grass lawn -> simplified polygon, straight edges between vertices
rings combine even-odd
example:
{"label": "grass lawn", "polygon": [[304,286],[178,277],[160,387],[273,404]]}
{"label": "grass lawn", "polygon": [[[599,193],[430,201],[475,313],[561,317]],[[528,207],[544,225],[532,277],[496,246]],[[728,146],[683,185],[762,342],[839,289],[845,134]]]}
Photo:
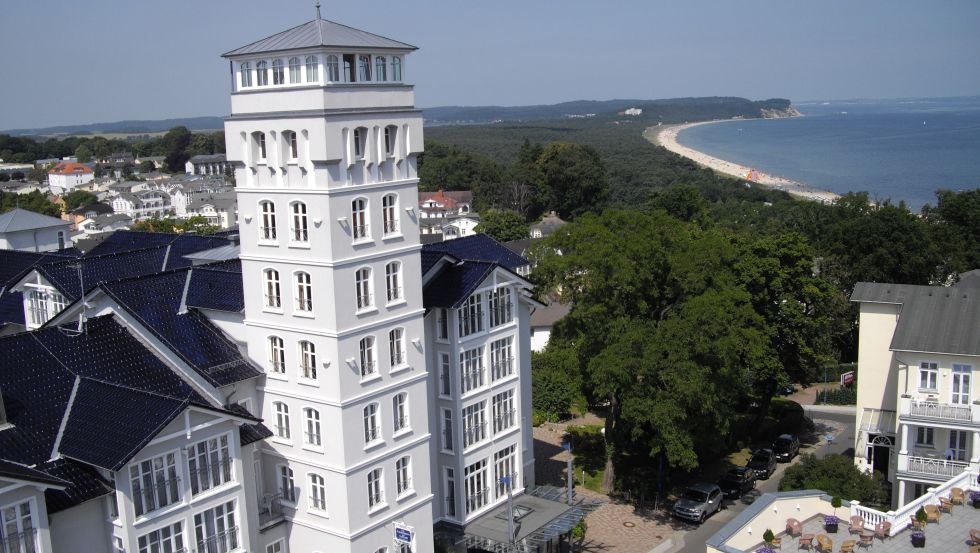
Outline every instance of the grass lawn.
{"label": "grass lawn", "polygon": [[[590,490],[601,493],[601,486],[604,475],[604,468],[592,469],[583,465],[584,464],[574,463],[573,467],[575,482],[576,486],[583,486]],[[584,474],[584,483],[583,481]]]}

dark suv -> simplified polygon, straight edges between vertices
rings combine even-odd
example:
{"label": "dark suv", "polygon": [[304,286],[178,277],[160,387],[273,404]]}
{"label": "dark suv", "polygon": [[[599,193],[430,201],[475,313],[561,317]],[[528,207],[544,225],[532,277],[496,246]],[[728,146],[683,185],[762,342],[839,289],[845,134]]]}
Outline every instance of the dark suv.
{"label": "dark suv", "polygon": [[756,476],[754,470],[747,467],[740,467],[738,468],[730,469],[722,478],[719,482],[719,486],[727,498],[738,498],[755,487]]}
{"label": "dark suv", "polygon": [[798,454],[800,445],[797,437],[787,434],[783,434],[776,438],[772,448],[776,455],[777,460],[781,462],[789,462]]}
{"label": "dark suv", "polygon": [[770,449],[759,449],[753,455],[747,465],[748,468],[753,469],[758,479],[767,479],[775,472],[776,466],[776,454]]}

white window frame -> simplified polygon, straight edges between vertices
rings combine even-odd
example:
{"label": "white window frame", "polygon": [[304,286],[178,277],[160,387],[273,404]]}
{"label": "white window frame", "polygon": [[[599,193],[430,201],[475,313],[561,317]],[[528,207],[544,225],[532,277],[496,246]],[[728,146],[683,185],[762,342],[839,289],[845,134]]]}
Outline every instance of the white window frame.
{"label": "white window frame", "polygon": [[291,434],[289,408],[288,404],[282,401],[274,401],[272,404],[275,421],[274,430],[277,438],[284,440],[291,440]]}
{"label": "white window frame", "polygon": [[925,391],[938,391],[938,374],[939,376],[938,362],[922,361],[919,367],[919,389]]}
{"label": "white window frame", "polygon": [[265,309],[281,310],[282,306],[281,285],[278,270],[269,268],[263,270],[265,294]]}
{"label": "white window frame", "polygon": [[510,376],[514,374],[513,340],[513,336],[508,336],[491,342],[490,349],[491,380],[496,381]]}
{"label": "white window frame", "polygon": [[282,60],[277,58],[272,61],[272,85],[277,86],[286,84],[285,65]]}
{"label": "white window frame", "polygon": [[513,428],[517,425],[517,413],[515,395],[515,389],[509,389],[494,395],[492,399],[493,434],[497,434]]}
{"label": "white window frame", "polygon": [[513,294],[510,287],[502,286],[495,289],[488,294],[490,322],[489,323],[490,328],[494,328],[509,323],[513,320]]}
{"label": "white window frame", "polygon": [[377,367],[376,340],[373,335],[369,335],[362,338],[359,342],[359,361],[361,377],[362,380],[376,376],[378,373]]}
{"label": "white window frame", "polygon": [[454,430],[453,410],[446,408],[442,408],[442,415],[439,422],[440,426],[441,441],[442,451],[451,453],[455,451],[455,444],[456,442]]}
{"label": "white window frame", "polygon": [[259,241],[272,242],[277,240],[277,234],[276,213],[275,204],[270,200],[261,200],[259,203],[260,223],[259,230]]}
{"label": "white window frame", "polygon": [[290,242],[294,244],[309,244],[308,216],[308,210],[306,204],[300,201],[290,203],[291,211],[290,224]]}
{"label": "white window frame", "polygon": [[382,56],[374,56],[375,68],[375,82],[387,82],[387,62],[386,57]]}
{"label": "white window frame", "polygon": [[310,274],[304,271],[298,271],[294,273],[295,293],[295,308],[297,312],[308,314],[313,313],[312,292],[312,278]]}
{"label": "white window frame", "polygon": [[248,88],[252,87],[251,63],[247,61],[241,63],[239,67],[240,77],[240,88]]}
{"label": "white window frame", "polygon": [[952,363],[951,378],[950,400],[951,404],[970,405],[972,398],[972,374],[973,366],[969,364]]}
{"label": "white window frame", "polygon": [[370,240],[369,212],[368,207],[369,203],[367,198],[361,197],[351,200],[351,230],[352,236],[355,241],[359,241]]}
{"label": "white window frame", "polygon": [[280,539],[266,545],[265,553],[285,553],[285,539]]}
{"label": "white window frame", "polygon": [[364,406],[363,413],[364,435],[365,445],[370,446],[383,441],[382,429],[380,419],[380,405],[376,402]]}
{"label": "white window frame", "polygon": [[131,487],[132,500],[135,517],[140,517],[180,502],[182,490],[180,472],[181,457],[178,451],[169,451],[159,455],[138,461],[130,464],[128,473]]}
{"label": "white window frame", "polygon": [[337,55],[331,54],[327,56],[325,64],[326,70],[327,81],[332,82],[341,82],[340,73],[340,59]]}
{"label": "white window frame", "polygon": [[401,283],[401,271],[402,265],[400,261],[392,261],[385,265],[386,291],[386,295],[388,304],[404,301]]}
{"label": "white window frame", "polygon": [[392,412],[394,433],[397,434],[407,432],[411,430],[410,422],[409,401],[407,392],[401,392],[392,397]]}
{"label": "white window frame", "polygon": [[288,64],[289,74],[289,84],[301,84],[303,81],[303,67],[298,56],[289,57]]}
{"label": "white window frame", "polygon": [[278,490],[282,501],[287,502],[291,504],[295,504],[297,497],[297,491],[295,486],[294,473],[291,467],[285,464],[277,465]]}
{"label": "white window frame", "polygon": [[367,156],[366,150],[368,129],[365,127],[355,127],[352,132],[352,149],[355,160],[364,160]]}
{"label": "white window frame", "polygon": [[398,214],[398,197],[395,193],[387,194],[382,197],[382,204],[383,236],[394,236],[400,234]]}
{"label": "white window frame", "polygon": [[319,474],[315,473],[308,473],[309,498],[308,505],[308,510],[323,513],[327,512],[327,498],[325,478]]}
{"label": "white window frame", "polygon": [[228,553],[237,550],[241,547],[235,501],[229,501],[200,512],[194,515],[195,537],[198,552],[217,553]]}
{"label": "white window frame", "polygon": [[922,447],[934,447],[935,441],[935,433],[932,427],[917,426],[916,428],[915,445]]}
{"label": "white window frame", "polygon": [[373,295],[372,269],[369,267],[361,267],[355,273],[355,298],[356,312],[365,311],[374,308]]}
{"label": "white window frame", "polygon": [[183,521],[178,521],[158,528],[152,531],[144,533],[137,538],[138,553],[154,553],[166,551],[176,552],[187,551],[184,547],[183,525]]}
{"label": "white window frame", "polygon": [[301,379],[316,381],[317,379],[316,352],[315,344],[307,340],[299,340],[298,345],[299,368],[298,375]]}
{"label": "white window frame", "polygon": [[490,490],[487,471],[487,459],[482,459],[464,468],[464,496],[465,510],[466,514],[470,514],[480,510],[489,503],[489,495]]}
{"label": "white window frame", "polygon": [[486,417],[486,401],[485,400],[467,406],[462,409],[461,415],[461,419],[463,427],[463,448],[464,450],[473,445],[478,444],[486,440],[490,435],[488,428]]}
{"label": "white window frame", "polygon": [[196,442],[187,448],[187,470],[190,482],[191,495],[195,496],[235,481],[234,466],[234,451],[230,432]]}
{"label": "white window frame", "polygon": [[[35,499],[28,499],[0,507],[0,528],[3,532],[3,541],[0,541],[0,546],[4,552],[8,551],[33,552],[40,552],[38,536],[39,531],[38,520],[34,517],[37,510]],[[15,533],[8,533],[11,528],[16,529]]]}
{"label": "white window frame", "polygon": [[397,460],[395,465],[396,479],[396,493],[397,497],[403,497],[413,492],[411,458],[410,456],[403,456]]}
{"label": "white window frame", "polygon": [[484,364],[484,348],[482,345],[466,350],[460,351],[459,358],[460,389],[462,394],[466,394],[474,390],[482,388],[487,384],[486,371]]}
{"label": "white window frame", "polygon": [[399,326],[389,331],[389,359],[391,369],[407,366],[407,353],[405,348],[404,329]]}
{"label": "white window frame", "polygon": [[256,83],[257,86],[268,86],[269,82],[268,67],[268,61],[262,60],[256,63],[256,72],[257,76]]}
{"label": "white window frame", "polygon": [[439,352],[439,396],[446,398],[451,397],[452,391],[451,375],[452,371],[451,355],[447,352]]}
{"label": "white window frame", "polygon": [[305,407],[303,410],[305,427],[304,432],[304,445],[315,448],[322,448],[321,420],[319,411],[311,407]]}
{"label": "white window frame", "polygon": [[516,444],[504,448],[494,453],[494,481],[496,484],[496,498],[500,499],[507,496],[507,488],[504,484],[502,479],[506,476],[510,476],[511,486],[511,490],[519,488],[517,481],[518,477],[517,450]]}
{"label": "white window frame", "polygon": [[309,55],[305,57],[305,75],[307,83],[319,83],[319,59],[317,55]]}
{"label": "white window frame", "polygon": [[368,504],[370,510],[380,509],[386,505],[384,490],[384,481],[383,468],[377,467],[368,472],[367,477],[367,482]]}
{"label": "white window frame", "polygon": [[402,60],[400,56],[392,56],[392,81],[397,82],[402,82]]}
{"label": "white window frame", "polygon": [[269,374],[273,374],[282,377],[286,376],[285,351],[284,342],[282,338],[276,335],[270,335],[267,340],[269,357]]}
{"label": "white window frame", "polygon": [[481,293],[473,293],[462,306],[457,309],[459,337],[461,338],[484,331],[483,314],[483,302]]}

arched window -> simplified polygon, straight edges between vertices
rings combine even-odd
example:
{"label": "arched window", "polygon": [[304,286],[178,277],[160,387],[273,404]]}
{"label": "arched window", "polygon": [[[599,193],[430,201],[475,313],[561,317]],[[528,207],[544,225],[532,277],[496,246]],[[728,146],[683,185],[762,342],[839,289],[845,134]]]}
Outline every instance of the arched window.
{"label": "arched window", "polygon": [[360,367],[361,376],[366,377],[376,373],[375,351],[374,353],[375,340],[373,336],[368,336],[361,339],[359,343]]}
{"label": "arched window", "polygon": [[358,58],[358,80],[363,82],[367,81],[371,81],[371,74],[370,55],[360,55]]}
{"label": "arched window", "polygon": [[280,308],[281,306],[281,300],[279,274],[277,270],[273,269],[268,269],[264,271],[265,289],[265,307]]}
{"label": "arched window", "polygon": [[402,73],[401,58],[398,56],[393,56],[392,61],[392,80],[398,82],[402,81]]}
{"label": "arched window", "polygon": [[409,428],[408,394],[404,392],[395,395],[392,400],[393,416],[394,432]]}
{"label": "arched window", "polygon": [[396,460],[396,491],[399,496],[412,489],[411,482],[411,466],[410,457],[406,456]]}
{"label": "arched window", "polygon": [[363,198],[359,198],[352,201],[351,213],[352,235],[355,240],[369,237],[369,229],[367,215],[367,200]]}
{"label": "arched window", "polygon": [[389,342],[390,366],[394,368],[402,365],[406,363],[404,347],[404,331],[400,328],[395,328],[389,332]]}
{"label": "arched window", "polygon": [[366,309],[373,305],[371,289],[371,268],[360,268],[355,274],[355,291],[357,310]]}
{"label": "arched window", "polygon": [[397,126],[393,125],[387,125],[384,130],[384,140],[385,154],[388,156],[394,156],[395,154],[397,131]]}
{"label": "arched window", "polygon": [[294,131],[283,131],[283,137],[288,147],[289,157],[292,160],[296,160],[298,157],[298,150],[297,133]]}
{"label": "arched window", "polygon": [[311,83],[315,83],[319,81],[318,72],[318,58],[314,55],[305,57],[306,71],[306,82]]}
{"label": "arched window", "polygon": [[369,507],[374,507],[380,505],[384,502],[383,485],[383,472],[380,467],[369,472],[367,476],[367,487],[369,503]]}
{"label": "arched window", "polygon": [[370,443],[382,439],[379,418],[379,408],[377,403],[373,403],[366,406],[363,410],[365,443]]}
{"label": "arched window", "polygon": [[363,127],[354,128],[352,135],[354,155],[355,159],[363,159],[366,154],[366,141],[368,129]]}
{"label": "arched window", "polygon": [[283,63],[281,59],[277,59],[272,61],[272,70],[273,84],[278,85],[285,84],[285,79]]}
{"label": "arched window", "polygon": [[285,501],[294,502],[296,501],[296,492],[293,475],[293,470],[289,467],[285,465],[278,465],[278,473],[279,481],[278,483],[279,491]]}
{"label": "arched window", "polygon": [[282,338],[275,336],[270,336],[268,340],[269,344],[269,368],[270,372],[281,375],[285,374],[285,352]]}
{"label": "arched window", "polygon": [[282,402],[273,402],[273,410],[275,417],[275,430],[277,437],[285,439],[290,439],[289,410],[287,405]]}
{"label": "arched window", "polygon": [[401,277],[401,262],[394,261],[387,264],[385,268],[387,300],[390,303],[402,298]]}
{"label": "arched window", "polygon": [[339,63],[339,58],[335,55],[329,55],[326,59],[326,64],[327,80],[331,82],[340,82]]}
{"label": "arched window", "polygon": [[247,88],[252,86],[251,63],[249,62],[243,62],[240,66],[240,70],[241,88]]}
{"label": "arched window", "polygon": [[397,194],[387,194],[382,199],[383,231],[385,235],[393,234],[398,232]]}
{"label": "arched window", "polygon": [[257,156],[258,162],[264,162],[267,156],[265,133],[259,132],[254,132],[252,134],[254,146],[253,147],[253,151]]}
{"label": "arched window", "polygon": [[293,57],[288,60],[289,68],[289,84],[295,84],[302,83],[302,68],[299,57]]}
{"label": "arched window", "polygon": [[383,56],[375,56],[375,80],[380,82],[387,81],[387,75],[386,58]]}
{"label": "arched window", "polygon": [[269,84],[268,79],[268,65],[266,61],[261,61],[256,64],[257,78],[257,86],[266,86]]}
{"label": "arched window", "polygon": [[277,236],[276,229],[276,221],[275,206],[273,202],[266,200],[260,202],[259,209],[261,218],[260,235],[260,239],[267,240],[276,240]]}
{"label": "arched window", "polygon": [[317,410],[310,408],[304,408],[304,417],[306,426],[304,436],[304,443],[317,447],[321,445],[321,436],[320,415]]}
{"label": "arched window", "polygon": [[319,511],[326,511],[327,504],[326,501],[326,487],[324,478],[320,475],[311,473],[309,476],[309,509]]}
{"label": "arched window", "polygon": [[308,312],[312,311],[312,295],[311,276],[305,272],[298,272],[295,274],[296,288],[296,307],[298,311]]}
{"label": "arched window", "polygon": [[312,379],[317,379],[316,358],[315,347],[313,343],[304,340],[299,342],[300,374],[303,378]]}
{"label": "arched window", "polygon": [[292,213],[291,224],[291,239],[295,242],[308,242],[307,208],[304,202],[295,202],[291,204]]}

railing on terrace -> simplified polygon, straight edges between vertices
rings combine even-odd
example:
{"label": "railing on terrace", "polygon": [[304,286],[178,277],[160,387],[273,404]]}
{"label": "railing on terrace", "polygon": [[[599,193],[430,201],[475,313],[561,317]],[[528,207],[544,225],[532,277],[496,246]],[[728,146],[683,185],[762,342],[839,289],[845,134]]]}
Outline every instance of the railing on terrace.
{"label": "railing on terrace", "polygon": [[883,512],[862,506],[856,501],[851,502],[851,516],[861,516],[864,520],[866,529],[873,530],[878,523],[885,522],[891,522],[890,536],[894,536],[908,528],[911,518],[921,506],[931,504],[935,505],[939,503],[939,498],[948,496],[953,487],[961,488],[966,492],[977,489],[976,483],[978,474],[973,471],[964,471],[940,485],[929,489],[928,492],[894,511]]}
{"label": "railing on terrace", "polygon": [[912,416],[957,421],[963,421],[967,422],[972,421],[972,410],[970,406],[958,405],[924,401],[919,401],[911,400],[908,414]]}
{"label": "railing on terrace", "polygon": [[34,528],[28,528],[22,532],[5,535],[0,541],[0,552],[7,553],[17,553],[22,552],[31,553],[38,551],[36,535],[38,530]]}
{"label": "railing on terrace", "polygon": [[949,478],[958,475],[968,468],[969,464],[965,462],[955,461],[950,461],[943,459],[910,456],[908,459],[908,467],[905,472],[914,473],[925,474]]}

